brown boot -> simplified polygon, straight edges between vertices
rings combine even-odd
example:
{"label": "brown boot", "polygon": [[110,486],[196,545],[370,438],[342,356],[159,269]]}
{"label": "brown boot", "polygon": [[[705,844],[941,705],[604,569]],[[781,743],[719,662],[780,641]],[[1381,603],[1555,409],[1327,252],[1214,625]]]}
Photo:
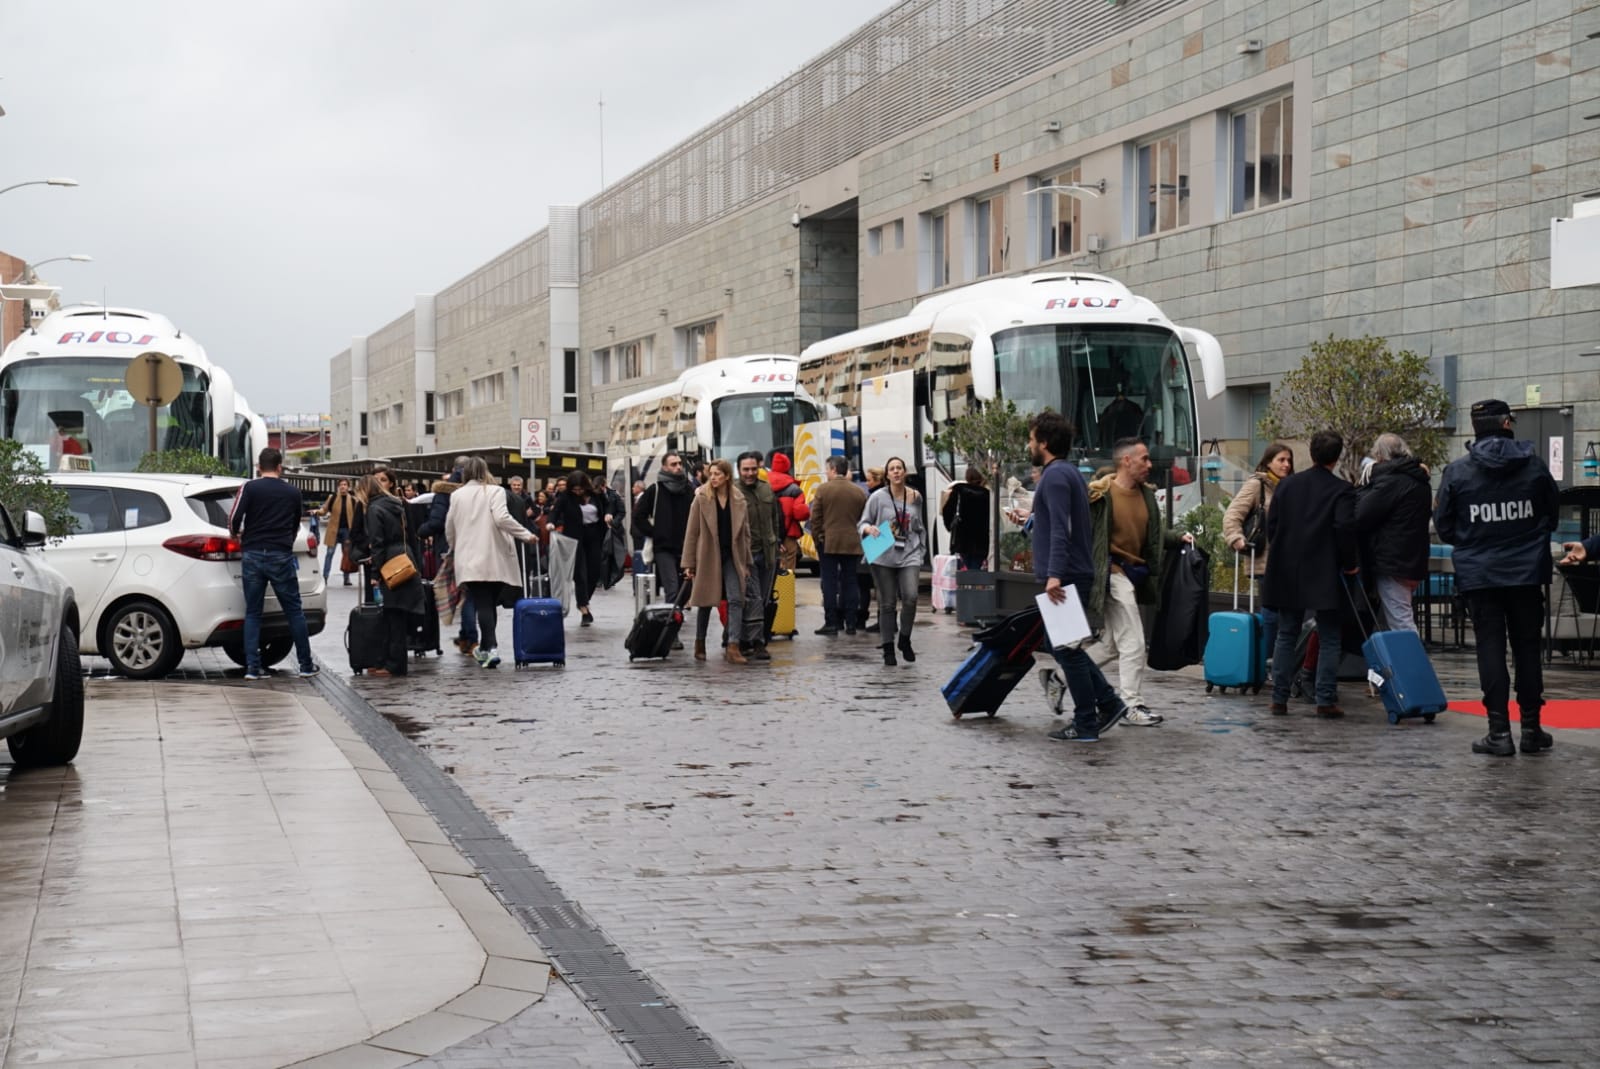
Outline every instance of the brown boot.
{"label": "brown boot", "polygon": [[728,662],[734,664],[747,664],[748,662],[744,655],[739,650],[737,643],[730,643],[724,647],[725,658]]}
{"label": "brown boot", "polygon": [[696,661],[706,661],[706,644],[704,639],[696,639],[694,646],[694,651],[693,656]]}

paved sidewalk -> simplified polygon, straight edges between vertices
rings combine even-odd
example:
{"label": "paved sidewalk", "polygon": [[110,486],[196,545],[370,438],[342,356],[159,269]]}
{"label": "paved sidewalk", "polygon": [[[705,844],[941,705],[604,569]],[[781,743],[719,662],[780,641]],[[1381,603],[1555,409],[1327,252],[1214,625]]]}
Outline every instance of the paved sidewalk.
{"label": "paved sidewalk", "polygon": [[[420,807],[309,685],[285,675],[274,684],[91,681],[83,752],[69,768],[21,772],[0,761],[0,1065],[265,1069],[343,1048],[345,1053],[315,1064],[398,1066],[483,1031],[539,1000],[549,977],[543,956],[487,893]],[[211,654],[191,655],[185,668],[199,675]]]}
{"label": "paved sidewalk", "polygon": [[[1600,951],[1600,908],[1590,844],[1600,833],[1600,755],[1562,731],[1550,756],[1495,761],[1468,752],[1482,720],[1448,713],[1435,725],[1388,726],[1379,706],[1347,689],[1345,721],[1268,717],[1265,697],[1210,696],[1188,675],[1154,675],[1150,696],[1170,720],[1159,728],[1118,728],[1095,748],[1047,742],[1051,719],[1030,679],[997,720],[951,720],[937,694],[968,642],[950,617],[919,617],[916,664],[884,669],[872,638],[815,638],[819,615],[802,593],[798,641],[776,644],[771,665],[628,663],[622,649],[632,598],[621,588],[595,598],[596,627],[569,626],[566,670],[481,671],[454,652],[418,663],[407,680],[354,680],[350,684],[452,776],[645,973],[742,1065],[769,1067],[1347,1066],[1600,1063],[1600,992],[1591,975]],[[430,1064],[449,1067],[517,1065],[509,1051],[450,1049]],[[338,623],[317,641],[329,669],[344,671]],[[332,620],[349,610],[334,590]]]}

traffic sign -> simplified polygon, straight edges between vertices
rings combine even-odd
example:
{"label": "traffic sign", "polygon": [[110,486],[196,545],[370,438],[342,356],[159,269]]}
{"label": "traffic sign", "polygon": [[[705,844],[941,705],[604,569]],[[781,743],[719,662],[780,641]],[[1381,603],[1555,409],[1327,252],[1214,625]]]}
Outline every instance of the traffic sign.
{"label": "traffic sign", "polygon": [[169,404],[176,399],[182,389],[183,377],[179,366],[169,355],[156,351],[148,351],[130,359],[125,372],[125,384],[134,402],[143,405],[158,407]]}
{"label": "traffic sign", "polygon": [[547,454],[547,419],[521,419],[520,424],[519,451],[524,457],[535,458],[545,458]]}

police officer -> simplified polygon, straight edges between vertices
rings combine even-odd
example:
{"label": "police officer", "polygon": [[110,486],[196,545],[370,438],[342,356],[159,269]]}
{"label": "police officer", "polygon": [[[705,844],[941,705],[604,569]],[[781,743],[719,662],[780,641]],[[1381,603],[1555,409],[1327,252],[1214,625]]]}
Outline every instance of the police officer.
{"label": "police officer", "polygon": [[1472,744],[1473,752],[1508,757],[1516,752],[1510,733],[1509,708],[1510,681],[1504,661],[1508,637],[1515,669],[1515,685],[1521,720],[1521,750],[1526,754],[1551,749],[1553,738],[1539,727],[1543,701],[1540,633],[1544,612],[1541,588],[1552,580],[1551,534],[1558,524],[1558,487],[1531,442],[1514,440],[1514,418],[1506,402],[1492,399],[1472,404],[1470,411],[1475,436],[1466,456],[1451,462],[1444,471],[1433,519],[1440,539],[1454,546],[1453,561],[1458,589],[1467,598],[1475,634],[1480,681],[1489,722],[1488,735]]}

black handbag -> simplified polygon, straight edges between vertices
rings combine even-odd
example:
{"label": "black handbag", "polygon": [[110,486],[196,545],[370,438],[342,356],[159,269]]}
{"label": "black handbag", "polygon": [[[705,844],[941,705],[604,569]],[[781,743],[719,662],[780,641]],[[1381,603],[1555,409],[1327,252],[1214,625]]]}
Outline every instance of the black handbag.
{"label": "black handbag", "polygon": [[1197,546],[1185,546],[1164,565],[1161,580],[1161,606],[1147,650],[1147,664],[1153,669],[1165,671],[1176,670],[1202,661],[1206,636],[1209,578],[1209,557]]}
{"label": "black handbag", "polygon": [[1265,483],[1261,480],[1256,501],[1246,516],[1241,526],[1241,534],[1247,550],[1252,549],[1259,553],[1266,548],[1267,541],[1266,526],[1266,511],[1262,502],[1262,496],[1266,491]]}

